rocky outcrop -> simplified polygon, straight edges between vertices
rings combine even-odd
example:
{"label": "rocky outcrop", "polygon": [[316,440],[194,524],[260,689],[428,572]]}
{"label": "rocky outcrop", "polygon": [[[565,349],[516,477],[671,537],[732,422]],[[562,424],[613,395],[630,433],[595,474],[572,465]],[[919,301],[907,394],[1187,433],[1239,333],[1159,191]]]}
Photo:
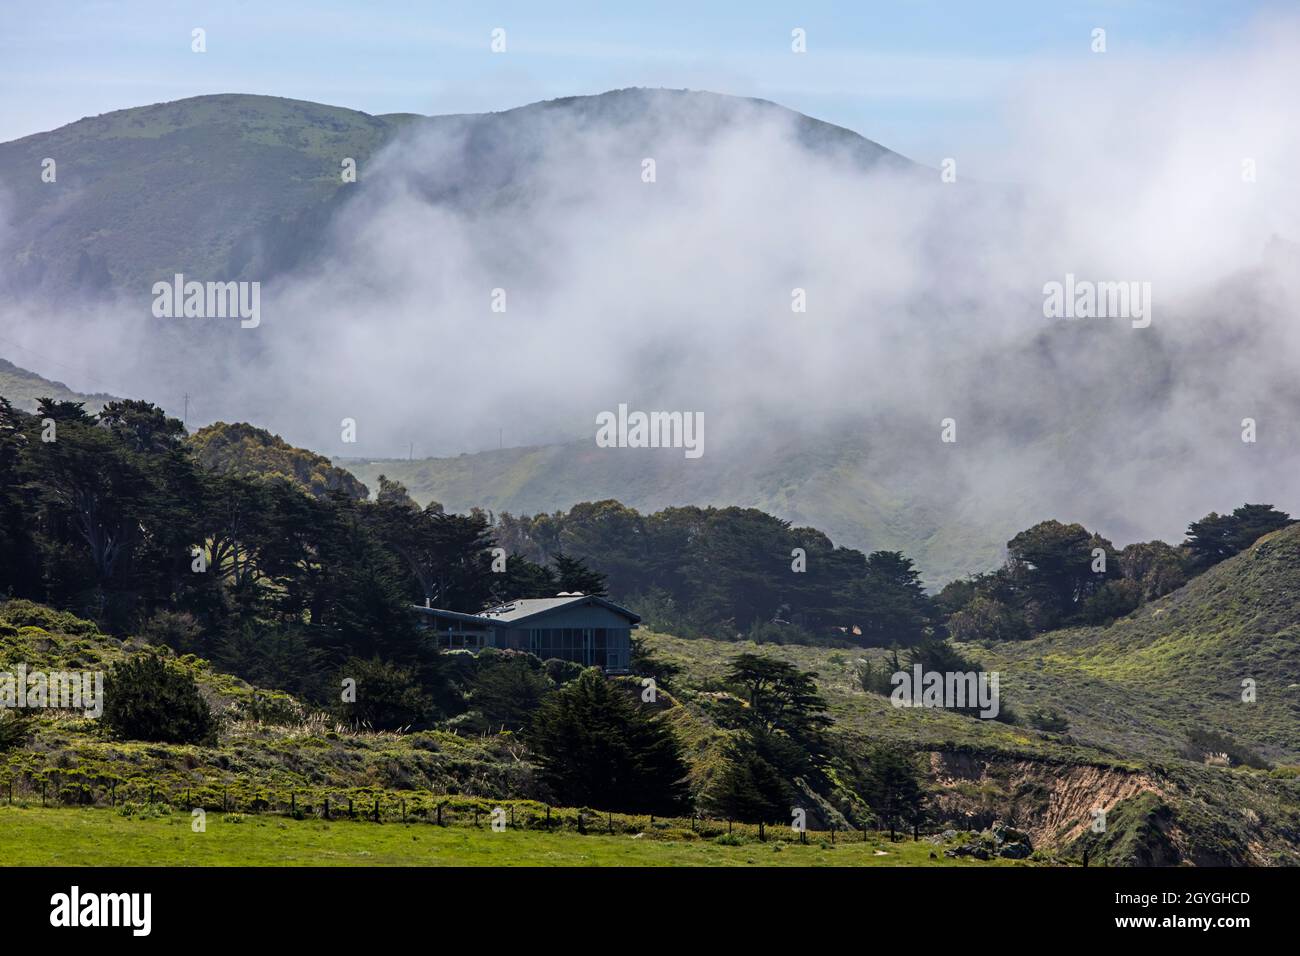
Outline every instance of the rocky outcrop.
{"label": "rocky outcrop", "polygon": [[929,754],[931,785],[935,789],[934,802],[938,818],[964,824],[967,829],[980,830],[1002,819],[1025,831],[1034,846],[1053,847],[1067,844],[1094,824],[1096,810],[1106,814],[1121,801],[1145,792],[1161,793],[1161,786],[1149,775],[1116,767],[1048,762],[954,751],[936,751]]}

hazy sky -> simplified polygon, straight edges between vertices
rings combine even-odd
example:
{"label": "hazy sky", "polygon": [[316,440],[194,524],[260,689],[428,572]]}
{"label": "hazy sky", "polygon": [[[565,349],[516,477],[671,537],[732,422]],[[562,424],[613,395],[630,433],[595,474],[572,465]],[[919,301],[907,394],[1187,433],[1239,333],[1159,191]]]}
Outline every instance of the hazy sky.
{"label": "hazy sky", "polygon": [[[579,2],[210,2],[73,0],[37,5],[0,0],[0,142],[104,112],[201,94],[235,92],[282,95],[375,112],[441,113],[497,110],[552,97],[593,93],[634,85],[702,89],[763,97],[854,130],[928,164],[960,151],[972,173],[988,175],[1008,136],[1001,118],[1008,98],[1023,90],[1023,78],[1049,62],[1066,67],[1088,58],[1091,29],[1106,28],[1109,59],[1182,57],[1237,44],[1259,13],[1295,5],[1248,0],[1130,0],[1123,2],[912,0],[830,3],[660,1],[652,4]],[[808,54],[793,56],[789,39],[795,26],[807,30]],[[192,54],[189,39],[195,26],[207,31],[207,53]],[[490,32],[506,29],[507,54],[489,52]]]}

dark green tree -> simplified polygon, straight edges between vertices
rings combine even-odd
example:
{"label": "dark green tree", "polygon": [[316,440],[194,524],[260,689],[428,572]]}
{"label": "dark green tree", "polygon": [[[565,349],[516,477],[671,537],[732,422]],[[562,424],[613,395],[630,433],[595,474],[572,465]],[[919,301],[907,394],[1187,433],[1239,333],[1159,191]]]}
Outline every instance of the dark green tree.
{"label": "dark green tree", "polygon": [[765,733],[781,731],[797,736],[812,734],[827,725],[826,702],[817,689],[815,672],[803,672],[789,662],[746,652],[730,660],[725,682],[734,686],[747,705],[738,712],[738,720],[743,726],[756,728]]}
{"label": "dark green tree", "polygon": [[606,595],[606,575],[592,569],[581,559],[571,557],[562,553],[556,553],[552,559],[552,563],[559,592],[575,592],[587,595],[602,596]]}
{"label": "dark green tree", "polygon": [[502,729],[518,731],[526,727],[547,694],[555,688],[546,674],[542,662],[530,655],[516,652],[487,649],[479,654],[476,669],[467,697],[468,707],[481,715],[484,730],[493,731]]}
{"label": "dark green tree", "polygon": [[859,781],[860,794],[877,816],[880,822],[889,827],[891,842],[895,839],[897,826],[917,827],[923,822],[926,812],[927,796],[922,786],[915,756],[895,747],[883,746],[872,750]]}
{"label": "dark green tree", "polygon": [[1199,569],[1210,567],[1246,549],[1260,537],[1293,523],[1289,515],[1266,504],[1246,504],[1235,509],[1231,515],[1222,515],[1212,512],[1200,520],[1191,523],[1184,546],[1190,554],[1194,566]]}
{"label": "dark green tree", "polygon": [[793,800],[791,787],[782,780],[778,771],[764,759],[745,737],[729,741],[725,749],[723,766],[702,796],[703,807],[710,813],[723,819],[752,824],[781,822],[789,819]]}
{"label": "dark green tree", "polygon": [[825,730],[830,721],[826,713],[826,702],[817,689],[815,672],[803,672],[792,664],[772,658],[746,653],[732,659],[725,680],[734,690],[737,697],[720,701],[714,712],[723,724],[746,732],[755,751],[790,779],[799,776],[818,782],[822,782],[829,751]]}
{"label": "dark green tree", "polygon": [[[1081,611],[1085,601],[1120,573],[1118,555],[1111,543],[1076,523],[1067,525],[1050,519],[1017,534],[1007,544],[1010,582],[1034,631],[1048,630],[1072,621]],[[1104,553],[1104,563],[1094,552],[1099,549]]]}
{"label": "dark green tree", "polygon": [[670,729],[596,668],[590,668],[570,684],[550,695],[535,715],[527,738],[538,757],[540,776],[561,803],[612,811],[669,815],[683,810],[688,804],[685,763],[678,742]]}

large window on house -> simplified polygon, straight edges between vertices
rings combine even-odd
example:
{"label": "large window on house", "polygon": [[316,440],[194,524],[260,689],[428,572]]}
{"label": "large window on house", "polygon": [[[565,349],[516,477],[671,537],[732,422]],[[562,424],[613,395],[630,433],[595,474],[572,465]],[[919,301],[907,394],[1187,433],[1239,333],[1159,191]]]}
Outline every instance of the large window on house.
{"label": "large window on house", "polygon": [[611,668],[627,668],[627,630],[599,628],[534,628],[530,630],[529,649],[531,653],[544,660],[554,658],[576,662],[588,666],[592,665]]}
{"label": "large window on house", "polygon": [[607,630],[602,627],[534,627],[528,633],[528,650],[544,661],[554,656],[562,661],[574,661],[586,666],[606,667]]}

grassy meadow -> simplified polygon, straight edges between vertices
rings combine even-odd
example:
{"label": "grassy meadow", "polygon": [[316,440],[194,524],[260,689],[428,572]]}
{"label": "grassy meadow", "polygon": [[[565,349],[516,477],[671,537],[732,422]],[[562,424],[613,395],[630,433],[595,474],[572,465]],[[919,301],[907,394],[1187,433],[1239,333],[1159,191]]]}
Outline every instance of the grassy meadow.
{"label": "grassy meadow", "polygon": [[674,866],[971,866],[1014,865],[1009,859],[985,862],[945,858],[942,845],[906,838],[890,844],[888,834],[840,834],[832,846],[826,833],[809,834],[806,846],[792,840],[793,833],[770,831],[767,843],[750,834],[714,835],[703,836],[688,831],[580,834],[570,830],[551,832],[509,828],[497,833],[488,826],[439,826],[423,823],[385,823],[208,813],[203,833],[192,832],[190,814],[179,812],[127,816],[109,809],[2,806],[0,810],[0,857],[13,866]]}

